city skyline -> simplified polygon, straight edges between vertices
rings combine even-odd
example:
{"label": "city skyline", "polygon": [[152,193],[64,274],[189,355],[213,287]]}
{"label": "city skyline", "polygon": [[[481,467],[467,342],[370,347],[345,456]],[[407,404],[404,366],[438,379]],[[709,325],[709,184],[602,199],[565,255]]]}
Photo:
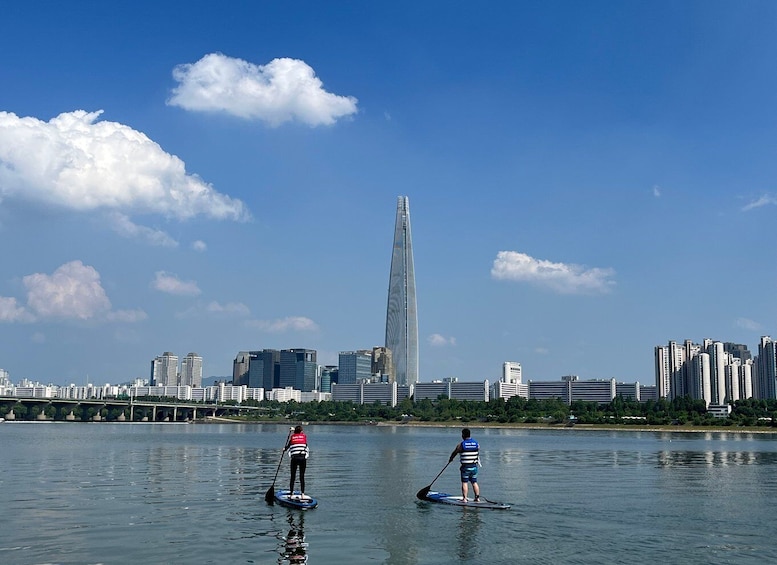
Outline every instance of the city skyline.
{"label": "city skyline", "polygon": [[772,72],[777,4],[761,0],[738,5],[717,1],[630,3],[613,10],[610,2],[497,2],[475,7],[440,1],[372,3],[345,12],[323,4],[252,3],[179,5],[152,3],[70,5],[35,1],[9,3],[0,23],[0,257],[0,367],[19,379],[56,383],[122,382],[149,376],[149,361],[164,351],[199,353],[205,375],[229,375],[237,351],[296,348],[316,349],[321,365],[336,365],[339,352],[384,345],[392,206],[400,193],[412,200],[420,381],[452,377],[468,382],[495,375],[504,360],[520,361],[526,379],[553,380],[568,374],[643,383],[654,381],[654,347],[676,336],[699,336],[756,346],[763,335],[777,336],[777,265],[767,252],[777,198],[777,165],[773,153],[776,75]]}

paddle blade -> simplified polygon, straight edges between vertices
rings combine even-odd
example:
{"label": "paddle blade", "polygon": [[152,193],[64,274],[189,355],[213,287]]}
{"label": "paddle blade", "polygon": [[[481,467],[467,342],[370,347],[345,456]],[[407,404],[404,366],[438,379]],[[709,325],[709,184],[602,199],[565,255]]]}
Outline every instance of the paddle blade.
{"label": "paddle blade", "polygon": [[422,500],[426,500],[426,498],[430,490],[432,485],[429,485],[419,490],[416,495],[418,499]]}
{"label": "paddle blade", "polygon": [[265,500],[267,503],[272,505],[274,501],[274,485],[268,489],[268,490],[265,495]]}

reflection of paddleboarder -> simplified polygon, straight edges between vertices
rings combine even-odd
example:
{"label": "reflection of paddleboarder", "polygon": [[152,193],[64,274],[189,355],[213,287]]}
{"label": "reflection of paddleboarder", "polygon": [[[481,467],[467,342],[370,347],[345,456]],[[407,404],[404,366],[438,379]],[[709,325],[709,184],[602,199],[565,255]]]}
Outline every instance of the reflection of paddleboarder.
{"label": "reflection of paddleboarder", "polygon": [[283,564],[287,563],[290,564],[307,563],[307,548],[308,544],[305,542],[304,529],[304,514],[299,514],[298,522],[295,522],[295,515],[290,511],[288,515],[288,520],[290,528],[288,533],[284,539],[284,544],[283,549],[279,563]]}

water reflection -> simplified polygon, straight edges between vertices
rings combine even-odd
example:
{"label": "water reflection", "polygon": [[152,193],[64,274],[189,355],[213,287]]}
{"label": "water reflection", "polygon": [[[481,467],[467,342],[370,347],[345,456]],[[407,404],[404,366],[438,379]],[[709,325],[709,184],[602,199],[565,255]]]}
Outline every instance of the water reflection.
{"label": "water reflection", "polygon": [[657,455],[658,467],[720,467],[742,465],[768,465],[777,463],[777,453],[771,452],[734,451],[728,452],[705,451],[659,451]]}
{"label": "water reflection", "polygon": [[282,539],[278,563],[283,564],[292,564],[307,563],[308,557],[307,553],[308,543],[305,542],[304,525],[304,512],[287,509],[287,520],[289,527],[288,533]]}
{"label": "water reflection", "polygon": [[463,507],[459,521],[457,544],[457,555],[460,560],[465,561],[472,560],[480,550],[481,546],[478,541],[479,531],[482,524],[482,520],[481,513],[478,509]]}

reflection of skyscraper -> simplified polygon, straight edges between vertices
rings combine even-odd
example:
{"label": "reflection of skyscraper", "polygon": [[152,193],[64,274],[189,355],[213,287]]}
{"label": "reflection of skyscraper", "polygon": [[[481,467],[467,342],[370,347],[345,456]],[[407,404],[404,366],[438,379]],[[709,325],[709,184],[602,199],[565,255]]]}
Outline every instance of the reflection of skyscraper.
{"label": "reflection of skyscraper", "polygon": [[409,199],[405,197],[398,197],[394,239],[390,275],[386,324],[385,346],[391,350],[396,376],[396,382],[400,385],[408,385],[418,383],[418,333],[416,292],[409,209]]}

